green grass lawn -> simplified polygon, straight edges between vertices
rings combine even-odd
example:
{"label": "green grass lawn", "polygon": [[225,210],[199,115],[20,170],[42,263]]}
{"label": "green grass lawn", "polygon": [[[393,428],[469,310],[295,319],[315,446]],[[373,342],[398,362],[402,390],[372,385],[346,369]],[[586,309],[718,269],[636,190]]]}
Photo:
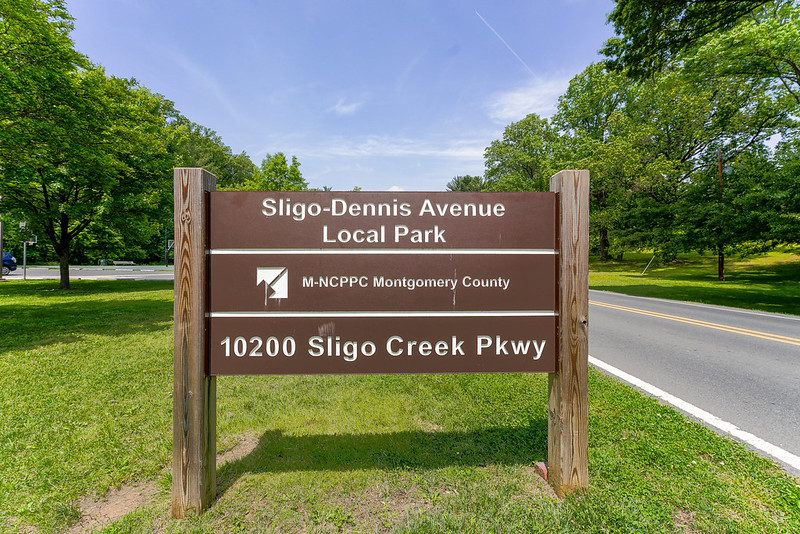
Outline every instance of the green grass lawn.
{"label": "green grass lawn", "polygon": [[169,520],[172,382],[172,284],[156,282],[73,282],[73,291],[58,292],[53,281],[11,281],[0,284],[0,532],[63,532],[78,519],[80,497],[130,482],[153,481],[160,490],[153,500],[103,530],[108,533],[149,532],[609,532],[800,532],[800,484],[772,463],[608,377],[590,371],[590,488],[558,501],[533,473],[532,464],[547,459],[547,377],[541,374],[239,377],[218,378],[218,449],[225,450],[247,436],[258,444],[248,455],[218,467],[219,498],[202,517],[181,521]]}
{"label": "green grass lawn", "polygon": [[719,281],[717,277],[717,256],[692,254],[682,255],[675,261],[665,264],[653,263],[645,274],[641,274],[651,258],[650,254],[625,254],[623,261],[592,261],[590,267],[590,288],[636,295],[697,302],[789,314],[800,315],[800,253],[796,250],[785,250],[744,258],[728,258],[726,262],[726,281]]}

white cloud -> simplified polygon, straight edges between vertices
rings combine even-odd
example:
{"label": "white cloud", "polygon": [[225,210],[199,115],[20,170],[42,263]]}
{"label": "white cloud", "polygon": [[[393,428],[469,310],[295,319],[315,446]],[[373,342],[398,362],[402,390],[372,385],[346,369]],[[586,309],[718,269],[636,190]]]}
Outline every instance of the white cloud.
{"label": "white cloud", "polygon": [[360,108],[361,108],[364,102],[357,102],[347,103],[345,98],[341,98],[335,105],[331,107],[328,111],[340,116],[352,115]]}
{"label": "white cloud", "polygon": [[[304,177],[315,187],[331,186],[336,190],[349,190],[356,186],[372,191],[400,190],[407,191],[433,191],[444,190],[446,184],[454,175],[481,174],[484,168],[483,151],[499,133],[494,131],[483,133],[477,131],[460,137],[449,138],[445,135],[433,135],[422,138],[412,138],[376,135],[347,137],[341,136],[323,138],[318,143],[306,138],[296,138],[289,143],[284,137],[283,152],[296,155],[301,162]],[[265,147],[262,152],[275,151]]]}
{"label": "white cloud", "polygon": [[409,156],[474,160],[483,160],[483,151],[492,138],[470,139],[456,139],[441,141],[421,139],[396,138],[385,136],[368,136],[359,138],[331,138],[316,147],[315,152],[324,152],[327,156],[356,157],[370,156],[375,157],[402,157]]}
{"label": "white cloud", "polygon": [[568,89],[570,78],[564,77],[552,77],[547,79],[536,78],[524,86],[506,92],[494,94],[488,104],[489,115],[492,120],[503,124],[520,120],[532,112],[544,117],[548,117],[556,112],[559,97]]}

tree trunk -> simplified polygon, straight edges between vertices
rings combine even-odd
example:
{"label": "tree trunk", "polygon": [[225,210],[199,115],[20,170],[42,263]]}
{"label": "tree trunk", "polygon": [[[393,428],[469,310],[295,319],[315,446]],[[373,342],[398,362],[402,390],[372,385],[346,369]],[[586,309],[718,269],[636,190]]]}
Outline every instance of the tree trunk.
{"label": "tree trunk", "polygon": [[725,281],[724,269],[724,265],[725,259],[723,247],[719,246],[718,249],[718,279],[721,281]]}
{"label": "tree trunk", "polygon": [[60,274],[60,282],[59,289],[64,290],[70,290],[69,258],[69,250],[67,247],[66,251],[59,252]]}
{"label": "tree trunk", "polygon": [[600,230],[600,241],[599,245],[600,249],[600,257],[602,261],[606,261],[610,258],[609,251],[609,247],[608,230],[604,228]]}

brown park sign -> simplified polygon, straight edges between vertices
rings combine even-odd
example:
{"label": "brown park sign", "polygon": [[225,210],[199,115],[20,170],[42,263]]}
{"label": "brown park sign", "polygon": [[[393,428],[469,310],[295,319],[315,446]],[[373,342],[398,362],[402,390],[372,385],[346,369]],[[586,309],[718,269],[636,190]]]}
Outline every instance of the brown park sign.
{"label": "brown park sign", "polygon": [[209,260],[209,371],[211,375],[250,374],[526,372],[555,372],[557,357],[556,326],[556,193],[521,193],[211,192],[209,202],[210,245]]}
{"label": "brown park sign", "polygon": [[588,486],[588,226],[589,180],[588,171],[562,171],[552,177],[550,193],[514,193],[216,192],[216,177],[200,168],[179,168],[175,170],[175,269],[172,516],[179,518],[203,512],[216,497],[216,375],[247,374],[538,372],[548,372],[548,479],[559,495]]}

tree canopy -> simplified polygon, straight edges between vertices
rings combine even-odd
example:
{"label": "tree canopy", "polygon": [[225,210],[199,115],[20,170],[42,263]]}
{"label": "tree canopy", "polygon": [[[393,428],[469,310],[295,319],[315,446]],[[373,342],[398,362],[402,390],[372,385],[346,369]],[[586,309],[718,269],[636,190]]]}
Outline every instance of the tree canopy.
{"label": "tree canopy", "polygon": [[[796,243],[800,220],[797,202],[798,181],[795,172],[792,140],[796,129],[794,100],[769,79],[730,75],[722,79],[716,76],[704,77],[685,69],[666,69],[645,79],[634,79],[598,63],[576,76],[560,99],[557,114],[550,120],[532,114],[506,127],[503,137],[486,148],[486,183],[489,190],[546,190],[549,177],[562,168],[589,168],[591,175],[590,229],[592,249],[606,259],[628,250],[651,250],[666,260],[686,250],[713,250],[719,257],[723,277],[725,255],[767,249],[781,243]],[[787,136],[777,155],[767,149],[767,142],[777,134]]]}
{"label": "tree canopy", "polygon": [[[102,221],[111,226],[140,227],[150,213],[157,213],[163,205],[159,198],[165,189],[173,159],[167,149],[167,121],[173,112],[171,103],[128,80],[109,77],[98,67],[73,71],[68,77],[70,83],[58,97],[58,115],[46,118],[48,128],[43,128],[30,141],[18,136],[7,147],[15,153],[4,156],[0,188],[5,209],[20,212],[36,230],[46,237],[58,256],[61,267],[61,288],[69,288],[69,261],[73,240],[93,224]],[[36,145],[35,151],[30,149],[29,142]]]}
{"label": "tree canopy", "polygon": [[521,120],[513,123],[505,128],[502,139],[493,141],[484,153],[486,169],[484,186],[489,190],[502,191],[518,190],[523,191],[549,191],[549,178],[559,169],[560,139],[558,134],[548,121],[535,114],[531,114]]}
{"label": "tree canopy", "polygon": [[225,189],[232,190],[258,190],[281,191],[300,191],[308,189],[308,184],[299,169],[300,163],[296,157],[292,155],[291,164],[287,161],[285,154],[279,152],[274,154],[267,154],[250,178],[240,183],[234,184]]}
{"label": "tree canopy", "polygon": [[481,192],[485,187],[485,183],[483,177],[480,176],[464,175],[454,177],[446,186],[446,190],[456,192],[456,191],[465,192]]}
{"label": "tree canopy", "polygon": [[253,179],[257,169],[246,153],[234,154],[217,133],[211,129],[195,123],[182,116],[171,124],[174,131],[174,140],[176,155],[176,166],[185,167],[202,167],[218,177],[218,186],[222,188],[234,187]]}
{"label": "tree canopy", "polygon": [[770,0],[616,0],[616,5],[607,19],[613,26],[617,37],[608,41],[602,51],[610,59],[611,67],[624,69],[636,77],[648,75],[659,70],[672,58],[712,33],[731,28],[744,17],[760,7],[768,4]]}

